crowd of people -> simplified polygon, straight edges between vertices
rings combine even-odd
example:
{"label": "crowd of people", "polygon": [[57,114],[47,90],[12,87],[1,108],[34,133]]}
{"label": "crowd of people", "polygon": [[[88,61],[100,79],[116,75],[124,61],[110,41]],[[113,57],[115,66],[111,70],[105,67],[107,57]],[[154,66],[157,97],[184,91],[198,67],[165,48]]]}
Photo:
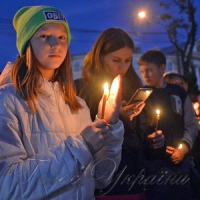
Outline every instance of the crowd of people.
{"label": "crowd of people", "polygon": [[[136,73],[132,64],[134,53],[134,43],[128,33],[120,28],[108,28],[101,33],[85,57],[83,64],[82,77],[73,81],[69,47],[72,38],[67,20],[61,11],[49,6],[28,6],[20,9],[13,18],[13,25],[17,33],[16,42],[19,55],[14,63],[8,62],[0,76],[0,147],[1,151],[0,160],[0,184],[0,199],[25,199],[116,200],[194,200],[200,198],[200,163],[199,158],[200,146],[198,118],[190,97],[187,92],[188,87],[186,78],[176,73],[165,73],[166,67],[166,56],[159,50],[149,50],[140,57],[138,63],[142,79]],[[154,90],[146,101],[136,101],[132,103],[128,103],[135,91],[142,87]],[[102,87],[105,82],[109,85],[107,90]]]}

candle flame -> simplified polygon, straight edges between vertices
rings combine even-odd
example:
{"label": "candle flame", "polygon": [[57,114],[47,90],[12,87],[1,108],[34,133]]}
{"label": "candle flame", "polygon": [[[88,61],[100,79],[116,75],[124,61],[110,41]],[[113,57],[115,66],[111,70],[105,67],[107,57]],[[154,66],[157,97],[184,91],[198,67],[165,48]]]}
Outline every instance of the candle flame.
{"label": "candle flame", "polygon": [[108,83],[105,83],[104,86],[104,95],[108,95],[109,93]]}
{"label": "candle flame", "polygon": [[178,149],[182,149],[182,144],[180,144],[178,148]]}
{"label": "candle flame", "polygon": [[117,92],[119,88],[119,84],[117,79],[114,79],[113,83],[112,84],[112,91],[116,93],[117,93]]}
{"label": "candle flame", "polygon": [[157,109],[156,112],[157,116],[158,115],[160,114],[160,110]]}
{"label": "candle flame", "polygon": [[193,106],[196,111],[199,107],[199,103],[197,102],[196,101],[193,105]]}
{"label": "candle flame", "polygon": [[157,116],[156,117],[156,125],[155,130],[157,133],[158,127],[158,122],[160,119],[160,110],[157,109],[156,112]]}

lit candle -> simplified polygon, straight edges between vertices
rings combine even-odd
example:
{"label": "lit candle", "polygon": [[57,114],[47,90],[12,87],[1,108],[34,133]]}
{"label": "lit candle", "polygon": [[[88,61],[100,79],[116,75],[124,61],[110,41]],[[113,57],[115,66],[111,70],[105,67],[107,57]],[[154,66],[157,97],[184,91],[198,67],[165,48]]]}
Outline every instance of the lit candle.
{"label": "lit candle", "polygon": [[197,102],[196,101],[193,105],[193,106],[195,110],[199,108],[199,103]]}
{"label": "lit candle", "polygon": [[104,86],[103,102],[102,107],[101,119],[105,118],[104,117],[105,110],[107,98],[109,93],[108,84],[109,83],[105,83]]}
{"label": "lit candle", "polygon": [[199,104],[200,103],[196,102],[193,104],[193,107],[195,111],[196,116],[199,116]]}
{"label": "lit candle", "polygon": [[178,148],[178,149],[182,149],[182,144],[180,144]]}
{"label": "lit candle", "polygon": [[158,124],[160,117],[160,110],[157,109],[156,112],[157,116],[156,117],[156,125],[155,130],[157,133],[158,128]]}

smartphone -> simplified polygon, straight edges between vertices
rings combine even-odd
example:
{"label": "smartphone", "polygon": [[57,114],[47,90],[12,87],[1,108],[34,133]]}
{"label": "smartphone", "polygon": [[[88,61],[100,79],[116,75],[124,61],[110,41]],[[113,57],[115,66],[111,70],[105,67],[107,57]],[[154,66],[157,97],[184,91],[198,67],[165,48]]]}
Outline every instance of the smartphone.
{"label": "smartphone", "polygon": [[133,95],[130,100],[129,99],[128,105],[133,103],[137,101],[145,101],[150,95],[153,91],[153,89],[151,88],[139,88]]}

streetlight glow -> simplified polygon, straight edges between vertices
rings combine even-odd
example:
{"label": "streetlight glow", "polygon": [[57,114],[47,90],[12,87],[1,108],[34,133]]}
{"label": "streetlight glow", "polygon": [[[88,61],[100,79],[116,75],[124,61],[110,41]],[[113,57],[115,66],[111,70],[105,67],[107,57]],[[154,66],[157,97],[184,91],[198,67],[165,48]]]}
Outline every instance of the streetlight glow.
{"label": "streetlight glow", "polygon": [[144,11],[140,11],[138,14],[139,18],[145,18],[146,16],[146,12]]}

